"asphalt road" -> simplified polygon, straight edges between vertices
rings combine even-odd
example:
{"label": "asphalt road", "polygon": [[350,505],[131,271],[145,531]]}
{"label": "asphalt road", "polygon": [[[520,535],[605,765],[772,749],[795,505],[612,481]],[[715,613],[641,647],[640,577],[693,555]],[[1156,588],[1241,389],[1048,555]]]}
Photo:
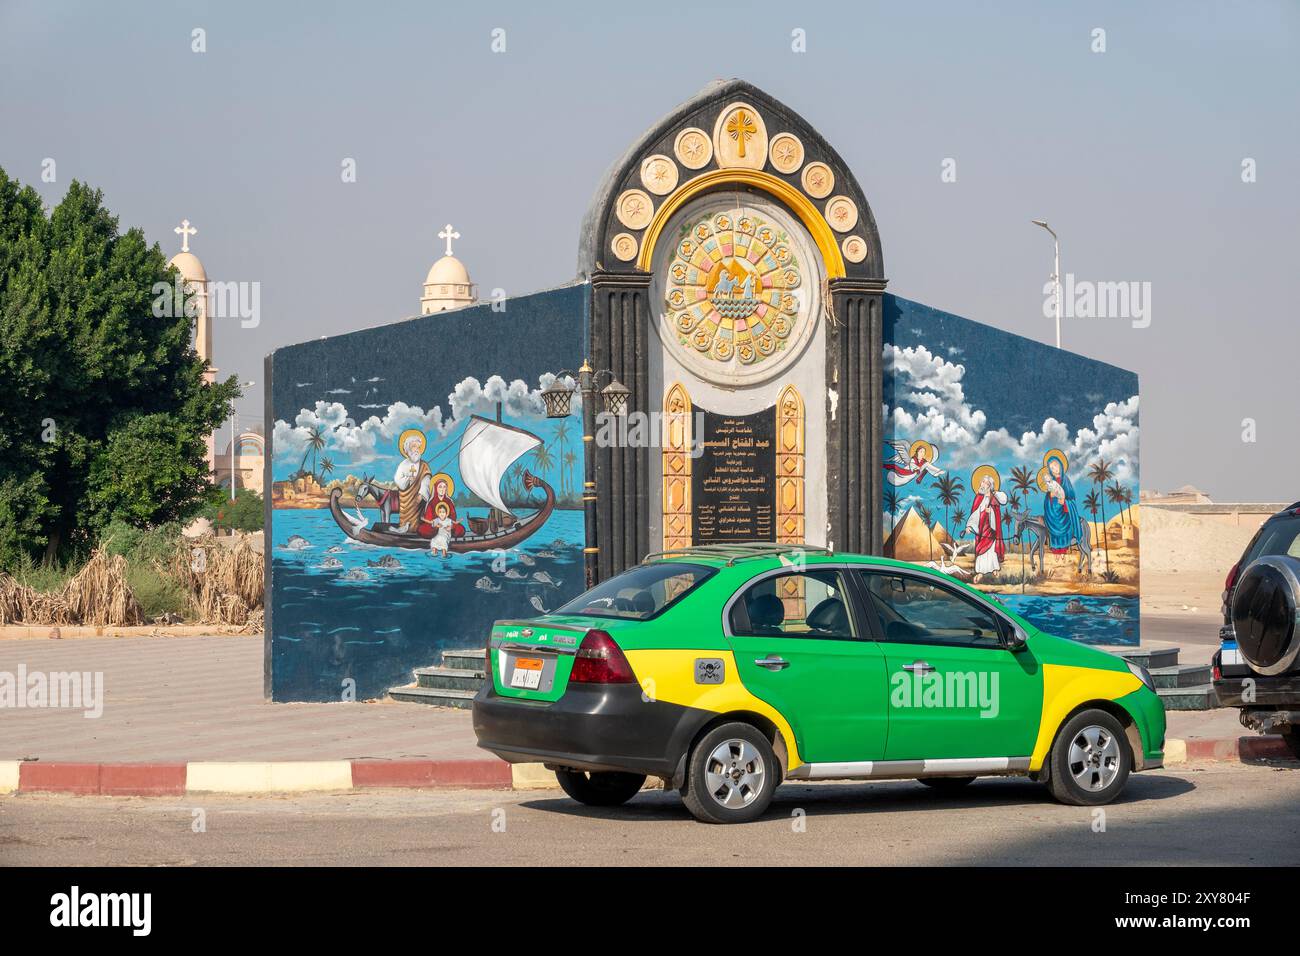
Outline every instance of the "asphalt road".
{"label": "asphalt road", "polygon": [[[1104,832],[1097,832],[1094,810],[1056,805],[1039,785],[1016,779],[981,779],[958,797],[942,796],[914,782],[783,785],[768,816],[748,826],[719,827],[694,823],[675,794],[645,791],[623,808],[602,811],[581,807],[557,791],[397,791],[292,797],[86,798],[25,794],[0,798],[0,863],[12,865],[250,865],[487,865],[820,864],[882,865],[993,864],[1300,864],[1300,769],[1224,763],[1134,775],[1123,800],[1105,809]],[[202,811],[202,832],[195,832],[196,811]]]}

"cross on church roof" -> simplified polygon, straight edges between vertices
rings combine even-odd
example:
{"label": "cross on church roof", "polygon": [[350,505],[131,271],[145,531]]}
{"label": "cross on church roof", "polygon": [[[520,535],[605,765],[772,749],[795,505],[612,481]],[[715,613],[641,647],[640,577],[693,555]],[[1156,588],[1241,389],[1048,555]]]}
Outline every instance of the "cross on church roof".
{"label": "cross on church roof", "polygon": [[189,236],[197,234],[197,229],[192,227],[188,219],[183,219],[180,226],[176,227],[173,231],[182,236],[182,252],[189,252],[188,243]]}
{"label": "cross on church roof", "polygon": [[450,257],[452,254],[452,241],[461,237],[459,233],[455,231],[449,222],[437,236],[446,240],[446,255]]}

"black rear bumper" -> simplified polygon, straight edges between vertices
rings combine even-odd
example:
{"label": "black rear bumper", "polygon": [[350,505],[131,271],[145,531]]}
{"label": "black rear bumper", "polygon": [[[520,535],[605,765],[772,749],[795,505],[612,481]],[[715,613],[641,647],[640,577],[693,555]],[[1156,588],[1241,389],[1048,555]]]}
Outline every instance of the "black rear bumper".
{"label": "black rear bumper", "polygon": [[1254,674],[1249,677],[1223,677],[1212,682],[1221,707],[1273,707],[1300,710],[1300,674],[1292,674],[1269,676]]}
{"label": "black rear bumper", "polygon": [[592,771],[623,771],[665,778],[676,788],[684,778],[686,753],[699,731],[716,715],[710,712],[646,699],[638,684],[598,685],[570,685],[556,702],[527,701],[499,696],[489,680],[474,699],[472,710],[473,724],[479,746],[512,763],[540,762],[550,766]]}

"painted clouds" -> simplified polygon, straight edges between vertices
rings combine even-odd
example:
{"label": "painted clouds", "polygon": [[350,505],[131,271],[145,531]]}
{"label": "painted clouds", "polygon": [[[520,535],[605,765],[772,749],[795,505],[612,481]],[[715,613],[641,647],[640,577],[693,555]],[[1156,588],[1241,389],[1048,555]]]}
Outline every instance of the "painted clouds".
{"label": "painted clouds", "polygon": [[1068,455],[1072,477],[1082,476],[1088,464],[1100,457],[1115,464],[1117,481],[1136,482],[1139,458],[1138,396],[1108,403],[1092,420],[1091,427],[1081,427],[1072,435],[1069,426],[1049,416],[1038,431],[1012,435],[1004,428],[989,429],[986,413],[969,405],[962,384],[966,367],[933,354],[925,346],[905,347],[886,345],[884,352],[885,373],[895,377],[898,407],[883,409],[886,429],[907,440],[927,439],[941,448],[940,468],[964,470],[986,462],[1001,466],[1024,464],[1037,470],[1046,451],[1058,447]]}
{"label": "painted clouds", "polygon": [[[390,405],[383,416],[372,415],[358,424],[341,402],[317,401],[313,408],[301,410],[292,423],[276,420],[272,443],[275,461],[295,462],[302,458],[318,429],[325,442],[324,447],[345,456],[349,465],[364,464],[376,458],[394,455],[397,436],[406,428],[419,428],[428,435],[430,442],[447,435],[473,414],[494,416],[498,402],[502,404],[504,414],[516,419],[542,418],[545,412],[540,392],[555,381],[555,375],[547,373],[540,376],[538,389],[530,389],[527,383],[518,379],[508,382],[494,374],[482,385],[477,378],[467,377],[456,385],[446,401],[450,414],[445,416],[441,405],[427,410],[398,401]],[[572,398],[572,411],[580,409],[580,395],[575,392]],[[566,377],[565,381],[571,388],[574,382]]]}

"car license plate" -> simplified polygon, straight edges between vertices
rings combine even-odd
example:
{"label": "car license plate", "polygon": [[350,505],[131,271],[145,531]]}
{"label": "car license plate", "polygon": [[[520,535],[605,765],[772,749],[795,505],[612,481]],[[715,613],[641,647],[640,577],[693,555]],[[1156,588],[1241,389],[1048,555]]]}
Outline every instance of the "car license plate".
{"label": "car license plate", "polygon": [[539,658],[516,657],[513,662],[514,668],[511,679],[511,686],[516,688],[535,689],[539,687],[543,671],[543,660]]}

